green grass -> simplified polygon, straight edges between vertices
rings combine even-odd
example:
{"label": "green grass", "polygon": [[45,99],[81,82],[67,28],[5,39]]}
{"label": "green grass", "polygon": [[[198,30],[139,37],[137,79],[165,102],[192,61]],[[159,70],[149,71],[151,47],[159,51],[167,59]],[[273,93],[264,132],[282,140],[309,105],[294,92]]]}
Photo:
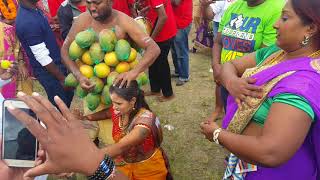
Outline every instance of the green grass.
{"label": "green grass", "polygon": [[[214,84],[212,78],[212,73],[209,72],[210,66],[210,52],[201,52],[203,53],[190,54],[190,68],[191,80],[183,86],[177,87],[174,80],[171,80],[176,98],[170,102],[158,103],[155,97],[146,98],[153,111],[155,111],[159,117],[163,126],[167,124],[174,126],[175,130],[169,131],[163,128],[164,134],[164,140],[162,146],[169,158],[173,177],[177,180],[221,180],[224,170],[223,160],[226,154],[225,150],[217,145],[206,140],[200,132],[199,124],[211,113],[214,105]],[[73,105],[80,104],[78,99],[75,99],[76,103]],[[37,86],[38,91],[43,91]],[[85,179],[86,178],[72,178],[74,179]],[[50,180],[55,179],[50,176]]]}

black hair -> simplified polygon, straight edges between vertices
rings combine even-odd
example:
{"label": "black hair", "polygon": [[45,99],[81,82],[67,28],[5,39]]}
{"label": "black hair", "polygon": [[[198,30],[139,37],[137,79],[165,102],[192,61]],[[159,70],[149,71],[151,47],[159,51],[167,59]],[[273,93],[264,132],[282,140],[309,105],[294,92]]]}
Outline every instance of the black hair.
{"label": "black hair", "polygon": [[300,18],[305,25],[312,24],[310,23],[315,23],[320,30],[320,14],[319,10],[320,6],[320,1],[318,0],[291,0],[292,6],[295,12]]}
{"label": "black hair", "polygon": [[138,113],[141,108],[144,108],[151,111],[148,104],[147,103],[144,96],[144,91],[140,89],[138,84],[136,80],[132,81],[131,81],[129,86],[127,88],[126,85],[128,84],[123,84],[125,85],[121,88],[119,87],[120,85],[120,83],[116,84],[111,86],[109,90],[110,94],[115,93],[119,96],[127,101],[131,101],[135,96],[136,100],[133,111],[130,114],[129,119],[130,123],[131,121],[136,114]]}

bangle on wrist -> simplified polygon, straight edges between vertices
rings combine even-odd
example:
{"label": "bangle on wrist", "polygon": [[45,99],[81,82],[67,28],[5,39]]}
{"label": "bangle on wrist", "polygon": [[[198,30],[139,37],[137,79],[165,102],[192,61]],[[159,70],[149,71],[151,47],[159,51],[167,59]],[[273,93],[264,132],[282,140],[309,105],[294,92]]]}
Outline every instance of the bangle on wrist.
{"label": "bangle on wrist", "polygon": [[218,138],[222,130],[222,128],[220,128],[216,129],[213,133],[213,140],[216,144],[220,145]]}
{"label": "bangle on wrist", "polygon": [[105,157],[100,163],[98,168],[93,175],[89,176],[88,175],[88,180],[105,180],[111,177],[114,177],[115,175],[115,164],[113,160],[112,160],[110,156],[106,155]]}

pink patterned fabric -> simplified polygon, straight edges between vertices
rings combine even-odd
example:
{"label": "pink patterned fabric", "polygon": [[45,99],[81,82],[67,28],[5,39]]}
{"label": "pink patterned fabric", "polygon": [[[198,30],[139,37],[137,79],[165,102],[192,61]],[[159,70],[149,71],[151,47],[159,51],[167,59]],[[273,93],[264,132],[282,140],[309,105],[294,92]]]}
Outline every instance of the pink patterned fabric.
{"label": "pink patterned fabric", "polygon": [[[5,24],[6,23],[0,22],[0,44],[1,42],[0,49],[0,60],[6,60],[15,61],[14,53],[15,35],[15,29],[13,26]],[[4,98],[14,98],[16,93],[16,83],[17,82],[13,81],[12,82],[2,87],[1,92],[3,94]]]}

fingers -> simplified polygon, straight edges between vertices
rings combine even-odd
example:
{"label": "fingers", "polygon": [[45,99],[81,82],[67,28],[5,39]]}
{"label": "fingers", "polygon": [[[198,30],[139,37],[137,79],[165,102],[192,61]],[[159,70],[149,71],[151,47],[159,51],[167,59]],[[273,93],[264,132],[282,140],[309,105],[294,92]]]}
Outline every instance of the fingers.
{"label": "fingers", "polygon": [[26,126],[26,127],[38,140],[41,144],[45,145],[47,142],[47,134],[46,130],[42,127],[38,121],[25,112],[14,107],[10,105],[8,107],[9,112]]}
{"label": "fingers", "polygon": [[91,91],[95,86],[95,84],[91,83],[89,79],[85,77],[82,79],[81,78],[81,83],[80,83],[82,88],[87,91]]}
{"label": "fingers", "polygon": [[257,79],[249,77],[247,78],[245,78],[248,83],[251,84],[255,84],[257,81]]}
{"label": "fingers", "polygon": [[[42,161],[43,162],[47,161],[46,160],[46,152],[43,150],[38,150],[37,156],[38,154],[38,159]],[[43,147],[40,145],[39,149],[40,149]]]}
{"label": "fingers", "polygon": [[113,85],[117,85],[118,83],[122,82],[123,78],[122,75],[118,75],[115,80],[114,79]]}
{"label": "fingers", "polygon": [[87,85],[89,89],[93,89],[95,86],[95,84],[94,84],[89,81],[85,84]]}
{"label": "fingers", "polygon": [[203,123],[200,123],[200,128],[203,130],[206,123],[205,122],[201,122]]}
{"label": "fingers", "polygon": [[127,89],[130,85],[131,81],[131,79],[128,79],[126,85]]}
{"label": "fingers", "polygon": [[28,106],[37,116],[46,126],[48,129],[50,126],[52,127],[54,120],[54,118],[49,114],[47,109],[35,99],[33,97],[29,96],[22,92],[18,92],[17,96],[19,96],[17,97],[28,105]]}
{"label": "fingers", "polygon": [[69,109],[61,99],[57,96],[55,96],[54,99],[58,107],[65,118],[61,119],[60,118],[60,122],[62,120],[66,121],[64,120],[68,120],[68,121],[72,120],[73,115]]}
{"label": "fingers", "polygon": [[39,165],[35,167],[30,169],[24,174],[24,178],[29,179],[33,179],[34,177],[43,175],[48,174],[52,174],[53,172],[53,171],[50,167],[48,162],[46,162],[44,163]]}
{"label": "fingers", "polygon": [[57,109],[55,106],[53,106],[51,102],[47,99],[42,96],[41,97],[38,93],[34,92],[33,94],[32,92],[32,96],[42,105],[47,109],[55,121],[59,124],[62,121],[59,121],[65,119],[62,115]]}
{"label": "fingers", "polygon": [[248,93],[248,96],[255,98],[262,98],[263,96],[263,92],[251,91]]}
{"label": "fingers", "polygon": [[235,100],[238,106],[238,108],[240,108],[242,104],[241,105],[241,100],[238,98],[235,99]]}
{"label": "fingers", "polygon": [[43,162],[44,161],[40,158],[36,158],[35,162],[35,166],[38,166],[42,164]]}
{"label": "fingers", "polygon": [[120,82],[119,88],[126,87],[124,86],[128,87],[128,85],[130,81],[130,80],[126,78],[126,74],[128,73],[125,73],[118,75],[113,84],[116,85],[118,85]]}
{"label": "fingers", "polygon": [[[125,79],[122,79],[121,83],[120,83],[119,88],[125,87],[126,86],[127,87],[128,86],[128,83],[127,82],[128,80]],[[126,85],[127,84],[127,85]]]}
{"label": "fingers", "polygon": [[239,97],[238,95],[238,98],[241,102],[244,101],[247,96],[243,94],[242,93]]}
{"label": "fingers", "polygon": [[117,77],[117,81],[119,76],[119,80],[116,84],[120,83],[119,88],[126,87],[124,86],[128,87],[128,79],[126,75],[128,74],[126,73],[124,73],[122,74]]}

